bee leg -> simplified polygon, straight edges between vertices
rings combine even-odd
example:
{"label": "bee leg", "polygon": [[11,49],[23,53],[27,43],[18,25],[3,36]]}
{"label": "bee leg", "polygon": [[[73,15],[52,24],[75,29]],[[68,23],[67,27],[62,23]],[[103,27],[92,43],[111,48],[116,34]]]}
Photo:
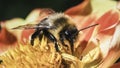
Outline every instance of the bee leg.
{"label": "bee leg", "polygon": [[74,45],[73,42],[74,44],[74,39],[71,35],[71,33],[67,30],[64,32],[66,40],[68,40],[70,44],[72,54],[74,52],[73,47],[74,49]]}
{"label": "bee leg", "polygon": [[74,46],[73,48],[74,44],[72,43],[74,43],[72,38],[70,37],[66,39],[69,41],[71,50],[73,54],[73,50]]}
{"label": "bee leg", "polygon": [[59,37],[60,35],[60,40],[62,44],[63,45],[67,47],[67,46],[64,41],[65,39],[64,33],[62,32],[60,32]]}
{"label": "bee leg", "polygon": [[34,44],[34,40],[38,35],[39,37],[39,34],[41,30],[37,30],[32,34],[30,42],[33,47]]}
{"label": "bee leg", "polygon": [[43,31],[45,36],[49,39],[55,44],[55,48],[58,53],[60,51],[58,45],[59,45],[56,38],[55,38],[53,34],[52,34],[46,30]]}

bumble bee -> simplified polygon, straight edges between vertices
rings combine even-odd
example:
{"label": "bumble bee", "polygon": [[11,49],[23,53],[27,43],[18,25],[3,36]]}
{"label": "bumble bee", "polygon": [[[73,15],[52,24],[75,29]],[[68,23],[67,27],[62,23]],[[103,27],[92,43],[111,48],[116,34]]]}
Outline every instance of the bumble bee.
{"label": "bumble bee", "polygon": [[[71,18],[67,15],[63,13],[53,13],[49,15],[49,16],[45,18],[37,24],[30,24],[19,26],[12,29],[18,29],[22,28],[27,29],[35,29],[35,32],[31,35],[31,39],[30,41],[31,45],[34,45],[34,42],[35,38],[39,36],[40,41],[43,35],[49,39],[50,41],[54,43],[54,46],[57,52],[60,52],[59,45],[59,43],[60,43],[64,46],[66,46],[65,41],[66,40],[69,42],[70,46],[71,52],[73,52],[73,48],[74,44],[75,41],[77,36],[78,36],[79,31],[86,29],[93,26],[98,25],[96,24],[80,29],[80,30],[77,29],[74,23]],[[57,41],[61,41],[59,42]]]}

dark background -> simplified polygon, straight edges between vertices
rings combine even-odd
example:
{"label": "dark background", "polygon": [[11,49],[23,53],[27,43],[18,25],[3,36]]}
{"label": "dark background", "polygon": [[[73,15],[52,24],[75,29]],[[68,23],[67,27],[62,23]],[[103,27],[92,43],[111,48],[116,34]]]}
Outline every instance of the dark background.
{"label": "dark background", "polygon": [[62,12],[69,8],[78,4],[82,2],[84,0],[0,0],[0,20],[4,20],[13,18],[18,17],[25,18],[33,9],[38,8],[51,8],[55,10],[56,11],[61,11]]}

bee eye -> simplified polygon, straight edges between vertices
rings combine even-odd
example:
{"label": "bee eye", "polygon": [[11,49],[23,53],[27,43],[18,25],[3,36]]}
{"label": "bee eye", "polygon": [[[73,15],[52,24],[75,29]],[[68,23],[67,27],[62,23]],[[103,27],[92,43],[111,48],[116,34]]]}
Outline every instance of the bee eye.
{"label": "bee eye", "polygon": [[65,34],[66,38],[70,38],[75,39],[78,33],[78,30],[73,28],[74,29],[69,29],[65,30]]}
{"label": "bee eye", "polygon": [[65,35],[69,35],[69,31],[67,29],[65,32]]}
{"label": "bee eye", "polygon": [[65,33],[66,36],[71,36],[72,34],[70,30],[66,30]]}

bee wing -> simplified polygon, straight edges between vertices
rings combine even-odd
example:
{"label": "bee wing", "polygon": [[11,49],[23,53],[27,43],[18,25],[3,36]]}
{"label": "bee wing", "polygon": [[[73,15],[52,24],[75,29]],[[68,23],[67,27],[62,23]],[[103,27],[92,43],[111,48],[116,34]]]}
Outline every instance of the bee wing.
{"label": "bee wing", "polygon": [[52,28],[50,26],[42,24],[38,25],[39,24],[26,24],[28,25],[24,25],[18,26],[14,28],[11,29],[41,29],[46,28],[47,29]]}
{"label": "bee wing", "polygon": [[38,25],[36,24],[29,24],[25,25],[21,25],[13,28],[11,29],[36,29],[34,28]]}

